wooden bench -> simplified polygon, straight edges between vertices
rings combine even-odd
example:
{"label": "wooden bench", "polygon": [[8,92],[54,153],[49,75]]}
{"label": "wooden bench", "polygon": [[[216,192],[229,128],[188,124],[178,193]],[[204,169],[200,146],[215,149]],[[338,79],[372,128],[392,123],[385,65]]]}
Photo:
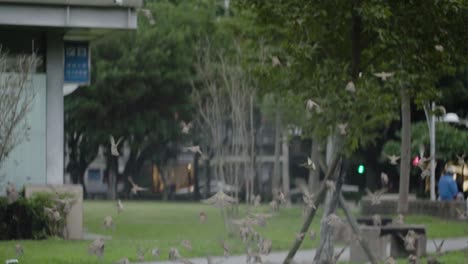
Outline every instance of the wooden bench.
{"label": "wooden bench", "polygon": [[[358,217],[356,220],[359,225],[365,225],[370,226],[374,225],[372,217]],[[392,218],[388,217],[383,217],[381,218],[382,224],[382,226],[385,226],[392,223]]]}
{"label": "wooden bench", "polygon": [[[392,257],[396,258],[403,257],[407,257],[411,254],[418,256],[423,256],[426,254],[427,240],[426,233],[426,229],[425,225],[408,225],[410,224],[396,225],[390,224],[381,227],[380,236],[390,236],[391,246],[390,253]],[[406,236],[410,230],[414,231],[417,236],[415,250],[411,252],[407,251],[404,244],[404,240],[401,238]]]}

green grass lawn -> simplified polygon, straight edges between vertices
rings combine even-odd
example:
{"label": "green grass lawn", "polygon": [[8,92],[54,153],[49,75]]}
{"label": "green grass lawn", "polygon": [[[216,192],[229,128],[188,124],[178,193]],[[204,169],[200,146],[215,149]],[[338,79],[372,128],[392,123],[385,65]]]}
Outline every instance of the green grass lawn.
{"label": "green grass lawn", "polygon": [[[24,246],[25,255],[20,259],[20,263],[68,263],[72,264],[85,263],[111,263],[125,257],[129,257],[131,261],[136,261],[136,249],[138,245],[144,248],[160,247],[163,260],[167,258],[167,254],[170,247],[177,247],[182,255],[186,257],[213,255],[222,255],[223,251],[219,242],[225,238],[230,245],[234,254],[241,254],[245,249],[237,237],[226,237],[220,211],[208,205],[191,203],[137,202],[129,201],[124,201],[125,211],[118,216],[113,202],[87,201],[84,204],[84,227],[89,232],[113,237],[110,241],[106,241],[103,261],[99,261],[96,257],[87,255],[87,248],[91,241],[66,241],[56,238],[40,241],[16,241],[0,242],[0,264],[6,259],[15,257],[14,246],[17,242]],[[290,247],[302,223],[302,207],[283,208],[282,210],[269,221],[265,228],[256,229],[273,242],[273,250],[285,250]],[[410,223],[426,224],[429,238],[455,237],[464,236],[463,230],[467,227],[466,223],[458,222],[450,222],[426,216],[411,216],[405,220]],[[114,216],[115,230],[107,230],[103,228],[103,218],[108,215]],[[191,240],[193,250],[189,251],[182,248],[179,243],[185,239]],[[200,224],[198,216],[200,211],[205,211],[209,215],[206,224]],[[302,248],[312,248],[318,241],[311,241],[306,239]],[[311,228],[318,231],[319,218],[315,218]],[[246,207],[241,207],[239,211],[244,212]],[[265,206],[260,210],[269,210]],[[148,253],[147,260],[151,259]]]}

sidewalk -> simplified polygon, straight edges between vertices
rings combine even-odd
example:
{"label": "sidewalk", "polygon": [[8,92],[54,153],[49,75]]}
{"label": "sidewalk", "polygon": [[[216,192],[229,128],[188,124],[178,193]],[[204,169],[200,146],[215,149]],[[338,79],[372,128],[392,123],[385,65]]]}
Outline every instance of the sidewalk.
{"label": "sidewalk", "polygon": [[[467,240],[468,242],[468,237],[464,237],[462,238],[449,238],[445,240],[442,250],[445,251],[451,251],[460,250],[468,247]],[[282,251],[280,252],[273,252],[266,256],[262,256],[263,263],[280,264],[284,260],[287,254],[287,251]],[[239,264],[246,263],[246,255],[241,255],[239,256],[232,256],[228,258],[218,257],[213,257],[214,263],[231,264]],[[312,258],[315,254],[315,250],[313,249],[311,250],[301,250],[297,252],[294,259],[295,263],[310,263]],[[189,260],[195,264],[207,264],[207,258],[194,258]],[[435,247],[432,240],[427,240],[427,252],[431,253],[435,252]],[[347,248],[341,256],[339,261],[349,261],[349,249]],[[142,262],[139,264],[173,264],[176,262],[166,261],[159,261],[155,262]],[[435,239],[436,243],[440,243],[443,239]],[[334,251],[338,251],[342,249],[342,247],[337,247]],[[387,249],[387,256],[390,252],[390,246]]]}

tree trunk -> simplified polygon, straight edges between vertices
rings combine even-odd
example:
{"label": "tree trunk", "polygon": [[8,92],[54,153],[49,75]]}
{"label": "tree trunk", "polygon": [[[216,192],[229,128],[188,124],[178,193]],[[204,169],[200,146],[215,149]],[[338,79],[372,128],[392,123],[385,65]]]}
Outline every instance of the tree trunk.
{"label": "tree trunk", "polygon": [[320,177],[319,160],[319,144],[316,140],[312,139],[311,150],[311,156],[310,154],[311,159],[316,165],[316,169],[314,170],[309,170],[309,178],[308,182],[309,190],[313,193],[318,190],[320,181]]}
{"label": "tree trunk", "polygon": [[430,198],[432,201],[436,200],[435,185],[435,175],[436,159],[435,155],[436,149],[436,142],[435,121],[435,117],[433,113],[435,109],[435,102],[430,103],[432,104],[427,104],[424,106],[424,110],[426,117],[428,125],[430,144],[430,157],[433,157],[430,161],[430,168],[431,172],[430,179]]}
{"label": "tree trunk", "polygon": [[274,159],[273,174],[272,189],[280,189],[280,175],[279,171],[280,159],[281,137],[281,132],[280,134],[281,126],[280,114],[279,110],[277,110],[275,116],[275,128],[274,149]]}
{"label": "tree trunk", "polygon": [[210,196],[211,192],[210,187],[211,189],[211,184],[210,161],[211,160],[207,159],[205,161],[205,190],[204,197],[207,198]]}
{"label": "tree trunk", "polygon": [[115,157],[111,155],[109,155],[108,164],[108,189],[107,198],[110,200],[115,200],[117,197],[117,189],[116,191],[117,183],[117,178],[118,162],[117,157]]}
{"label": "tree trunk", "polygon": [[[309,230],[310,224],[311,224],[316,213],[318,208],[325,198],[327,190],[324,182],[322,184],[319,191],[314,201],[316,208],[312,208],[310,209],[306,218],[301,228],[300,233],[305,233]],[[282,264],[291,264],[294,257],[296,253],[300,247],[303,241],[303,239],[300,240],[296,239],[288,253],[288,254]],[[327,174],[325,178],[330,178],[334,174],[337,167],[338,161],[340,157],[336,156],[328,168]]]}
{"label": "tree trunk", "polygon": [[399,192],[398,209],[398,213],[402,214],[406,214],[408,210],[409,181],[410,171],[410,166],[411,134],[411,113],[410,96],[407,90],[403,86],[401,89],[401,103],[402,125],[402,131],[400,163],[400,175]]}
{"label": "tree trunk", "polygon": [[339,197],[341,193],[341,189],[347,169],[347,162],[345,159],[343,162],[339,161],[337,168],[335,171],[336,189],[335,191],[328,190],[324,210],[324,214],[322,218],[321,224],[320,237],[320,244],[315,256],[314,261],[318,263],[332,263],[334,255],[334,245],[333,241],[334,227],[328,224],[327,223],[329,215],[335,213],[339,201]]}
{"label": "tree trunk", "polygon": [[282,160],[282,184],[283,192],[288,202],[289,204],[290,202],[290,195],[289,197],[290,189],[290,185],[289,164],[289,147],[288,142],[286,137],[284,137],[282,141],[282,155],[283,159]]}
{"label": "tree trunk", "polygon": [[193,173],[194,185],[194,200],[198,201],[199,199],[200,201],[200,193],[198,176],[199,172],[199,166],[200,154],[198,153],[196,153],[194,159]]}

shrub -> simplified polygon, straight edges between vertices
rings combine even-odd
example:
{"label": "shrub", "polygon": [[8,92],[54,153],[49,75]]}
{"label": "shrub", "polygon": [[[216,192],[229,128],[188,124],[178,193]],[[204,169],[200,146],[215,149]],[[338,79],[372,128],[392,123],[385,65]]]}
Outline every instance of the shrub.
{"label": "shrub", "polygon": [[[0,197],[0,240],[25,239],[44,239],[48,236],[53,235],[61,235],[61,231],[65,225],[65,216],[64,209],[57,200],[56,194],[42,192],[38,193],[35,193],[31,198],[27,199],[22,196],[15,202],[8,205],[6,197]],[[54,221],[45,213],[45,208],[51,208],[56,207],[63,217],[58,221]],[[70,197],[70,194],[59,194],[58,198],[62,199]]]}

